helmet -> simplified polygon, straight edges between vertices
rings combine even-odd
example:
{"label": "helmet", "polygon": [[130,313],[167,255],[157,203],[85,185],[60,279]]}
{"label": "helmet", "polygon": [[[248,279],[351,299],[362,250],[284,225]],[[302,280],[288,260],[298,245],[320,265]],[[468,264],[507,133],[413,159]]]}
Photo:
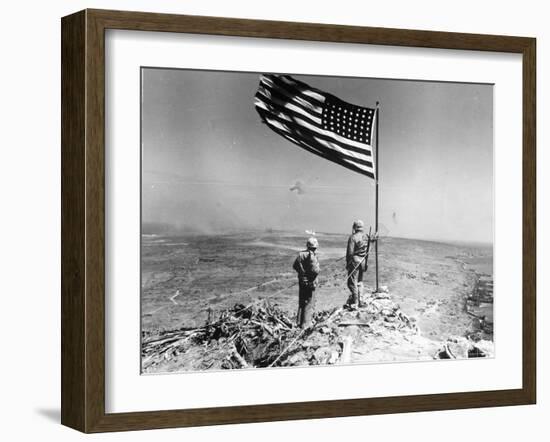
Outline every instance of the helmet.
{"label": "helmet", "polygon": [[362,220],[355,220],[353,224],[353,229],[358,231],[362,231],[364,227],[364,224]]}
{"label": "helmet", "polygon": [[306,245],[308,249],[317,249],[318,247],[318,241],[316,238],[312,237],[311,237],[307,240]]}

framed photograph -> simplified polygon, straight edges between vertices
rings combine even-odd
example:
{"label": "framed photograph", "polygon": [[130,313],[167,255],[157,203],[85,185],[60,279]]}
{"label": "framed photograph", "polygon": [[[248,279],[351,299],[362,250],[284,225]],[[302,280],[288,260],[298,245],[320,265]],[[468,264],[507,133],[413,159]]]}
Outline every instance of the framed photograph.
{"label": "framed photograph", "polygon": [[85,433],[528,404],[536,402],[536,198],[535,117],[536,42],[533,38],[97,10],[87,10],[62,18],[62,423]]}

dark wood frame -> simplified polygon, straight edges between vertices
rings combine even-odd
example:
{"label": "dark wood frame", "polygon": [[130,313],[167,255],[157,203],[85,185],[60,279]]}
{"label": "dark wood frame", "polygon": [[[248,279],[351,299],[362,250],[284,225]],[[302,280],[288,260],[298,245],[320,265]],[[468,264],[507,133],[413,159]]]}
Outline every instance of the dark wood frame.
{"label": "dark wood frame", "polygon": [[[85,432],[96,432],[332,417],[527,404],[534,404],[536,400],[536,66],[536,42],[533,38],[330,25],[98,10],[86,10],[62,18],[62,308],[62,399],[61,420],[63,424]],[[520,389],[293,403],[105,414],[105,305],[104,301],[105,199],[105,120],[105,81],[105,29],[118,29],[322,41],[517,53],[523,56],[523,362],[523,385]]]}

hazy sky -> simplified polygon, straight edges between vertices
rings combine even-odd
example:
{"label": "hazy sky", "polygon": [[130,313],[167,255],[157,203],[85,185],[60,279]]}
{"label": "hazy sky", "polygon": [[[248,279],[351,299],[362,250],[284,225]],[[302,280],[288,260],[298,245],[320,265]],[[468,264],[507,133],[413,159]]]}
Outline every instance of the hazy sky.
{"label": "hazy sky", "polygon": [[[144,223],[155,222],[171,224],[177,228],[216,232],[239,229],[268,228],[301,231],[311,229],[322,232],[349,233],[353,219],[359,218],[374,226],[374,181],[307,152],[278,135],[262,124],[252,102],[259,82],[258,73],[236,73],[182,70],[144,69],[142,107],[143,172],[142,215]],[[354,104],[373,108],[380,100],[380,221],[383,232],[393,236],[439,240],[492,242],[493,208],[493,87],[488,85],[326,77],[295,75],[296,78]],[[297,181],[301,182],[302,193],[291,189]]]}

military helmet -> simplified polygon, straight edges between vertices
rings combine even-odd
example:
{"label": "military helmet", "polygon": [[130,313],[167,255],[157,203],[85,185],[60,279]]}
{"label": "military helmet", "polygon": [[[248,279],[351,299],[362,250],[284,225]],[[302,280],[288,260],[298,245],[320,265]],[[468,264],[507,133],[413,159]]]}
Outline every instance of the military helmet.
{"label": "military helmet", "polygon": [[363,230],[364,226],[364,222],[361,220],[355,220],[353,224],[353,229],[359,231]]}
{"label": "military helmet", "polygon": [[317,249],[318,247],[318,241],[315,237],[311,237],[307,240],[306,245],[308,249]]}

